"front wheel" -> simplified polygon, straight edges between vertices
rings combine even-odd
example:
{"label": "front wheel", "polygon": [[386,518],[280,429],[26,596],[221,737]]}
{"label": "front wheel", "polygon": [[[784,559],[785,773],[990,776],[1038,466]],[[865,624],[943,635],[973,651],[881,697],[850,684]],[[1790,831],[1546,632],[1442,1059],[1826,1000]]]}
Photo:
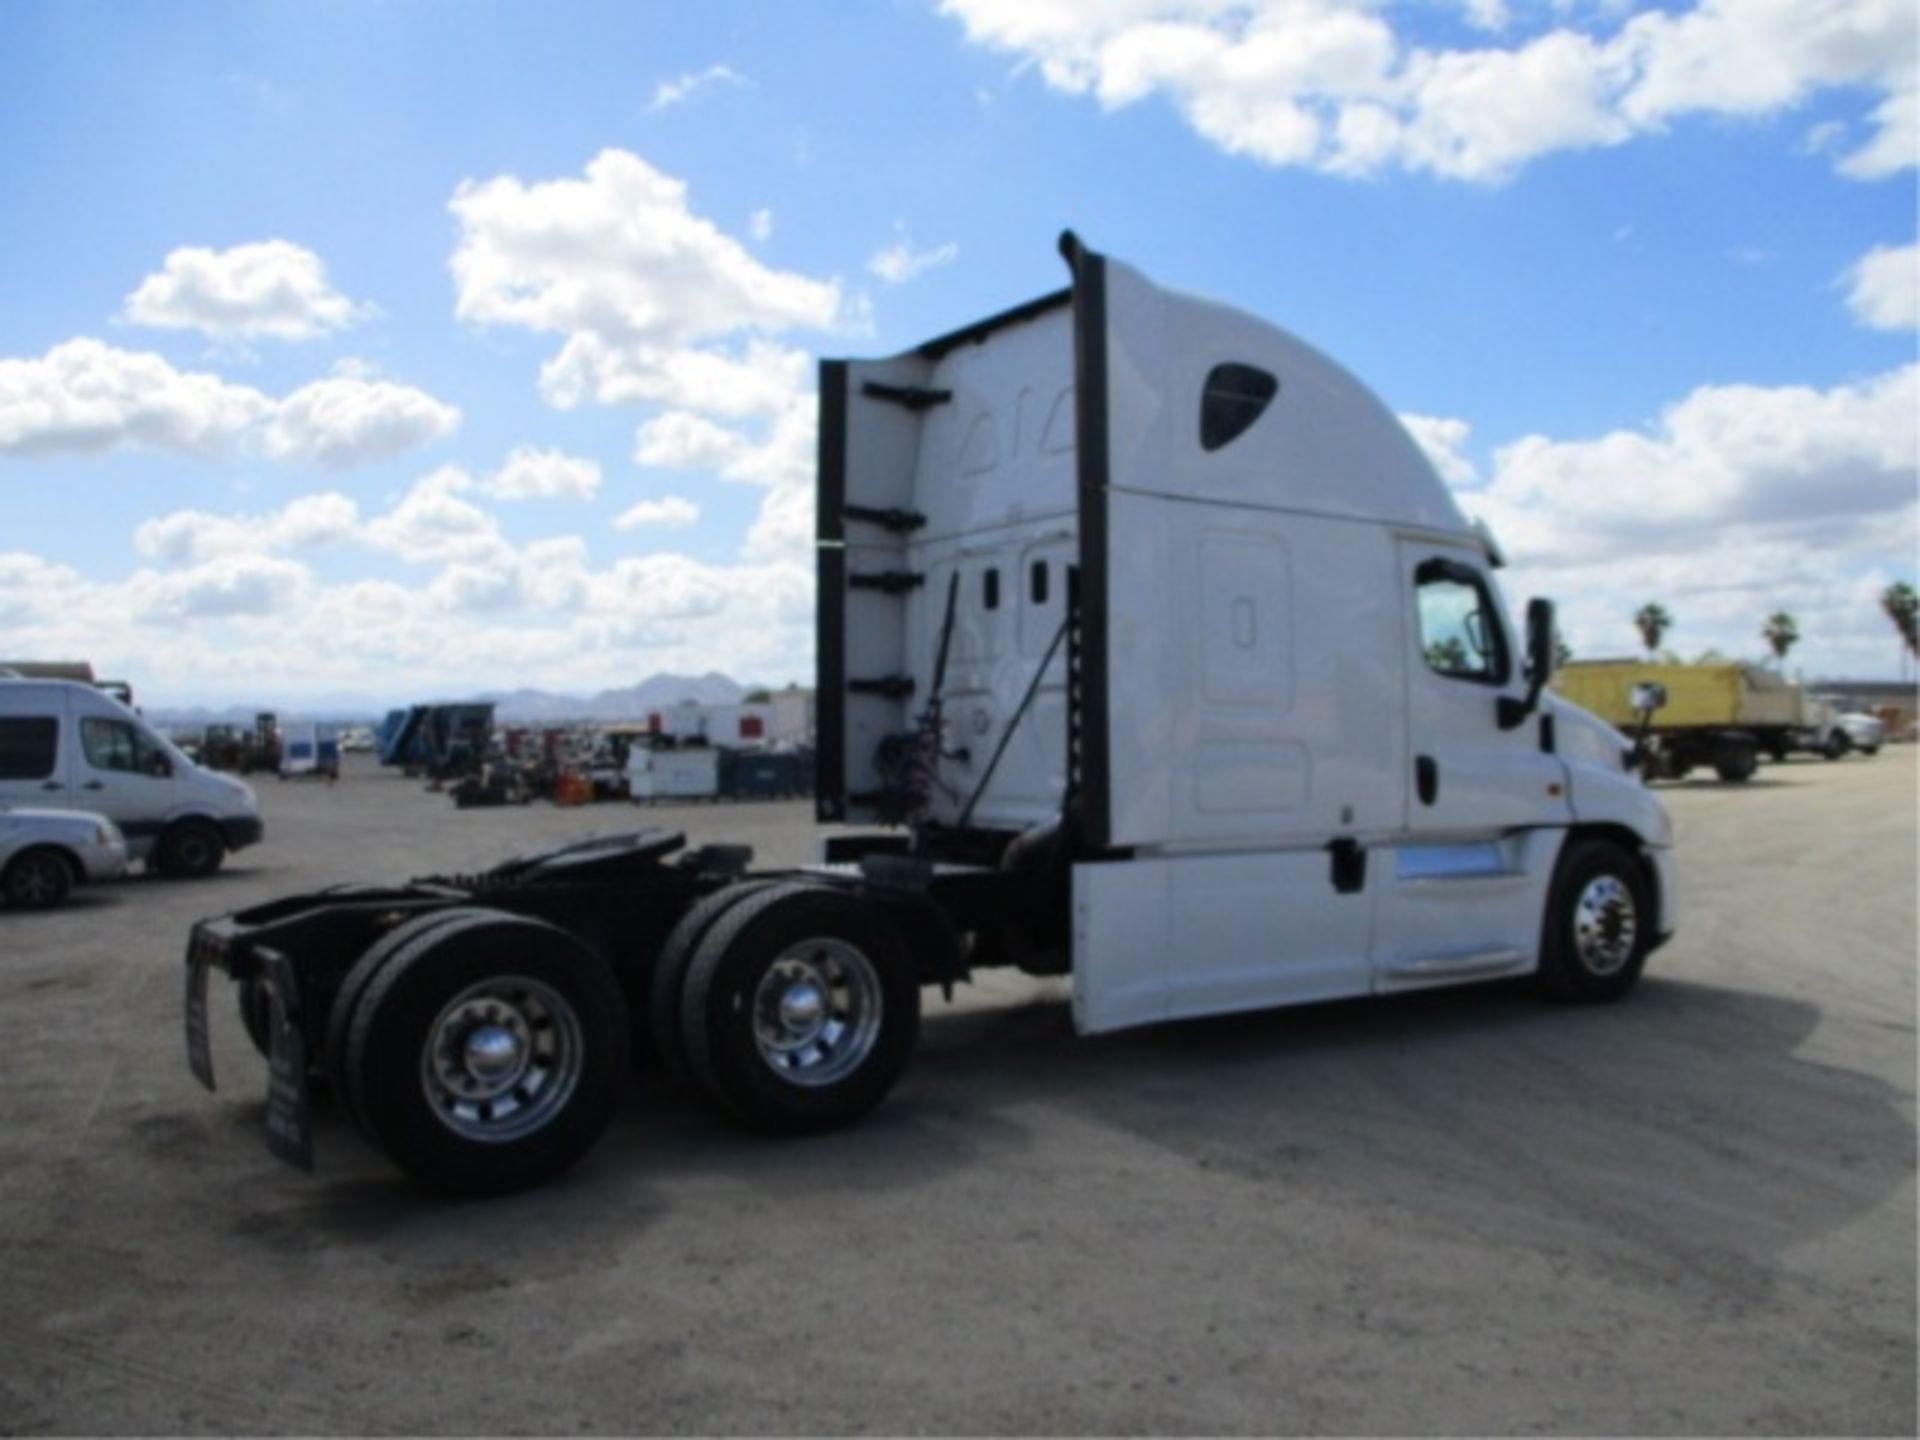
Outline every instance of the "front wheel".
{"label": "front wheel", "polygon": [[1842,759],[1850,750],[1853,745],[1850,738],[1844,731],[1836,731],[1829,736],[1822,751],[1823,757],[1830,761]]}
{"label": "front wheel", "polygon": [[570,1166],[596,1142],[611,1119],[627,1063],[628,1025],[625,997],[604,962],[563,930],[524,917],[498,915],[470,925],[441,925],[420,935],[374,974],[353,1010],[344,1063],[354,1112],[372,1138],[410,1175],[433,1189],[464,1195],[498,1194],[540,1183]]}
{"label": "front wheel", "polygon": [[1543,935],[1538,980],[1547,996],[1566,1003],[1606,1003],[1623,997],[1637,983],[1651,944],[1654,917],[1647,875],[1637,856],[1617,843],[1601,840],[1575,840],[1562,856],[1551,891]]}
{"label": "front wheel", "polygon": [[749,897],[725,911],[701,941],[682,986],[682,1032],[689,1069],[721,1107],[750,1127],[773,1133],[808,1133],[847,1124],[877,1106],[903,1074],[918,1040],[920,985],[913,955],[895,922],[869,900],[824,887],[782,887]]}
{"label": "front wheel", "polygon": [[74,883],[73,870],[64,856],[53,849],[37,848],[22,852],[7,866],[0,884],[10,906],[23,909],[42,909],[57,906],[66,899]]}
{"label": "front wheel", "polygon": [[161,874],[171,878],[203,878],[212,874],[219,868],[226,852],[225,842],[218,829],[206,820],[191,819],[177,822],[162,833],[155,850],[154,864]]}

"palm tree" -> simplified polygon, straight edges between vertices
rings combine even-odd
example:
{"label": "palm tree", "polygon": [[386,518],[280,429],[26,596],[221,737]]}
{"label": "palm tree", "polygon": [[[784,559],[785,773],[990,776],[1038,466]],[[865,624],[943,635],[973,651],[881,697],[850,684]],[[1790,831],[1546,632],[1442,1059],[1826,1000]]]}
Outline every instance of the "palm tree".
{"label": "palm tree", "polygon": [[1920,596],[1911,584],[1903,581],[1889,586],[1881,596],[1881,607],[1899,631],[1904,645],[1904,652],[1900,658],[1903,676],[1912,655],[1920,655]]}
{"label": "palm tree", "polygon": [[1772,650],[1777,662],[1783,663],[1788,653],[1800,637],[1795,618],[1789,612],[1781,611],[1769,616],[1760,634]]}
{"label": "palm tree", "polygon": [[1651,657],[1655,655],[1665,634],[1675,623],[1671,613],[1662,605],[1657,602],[1649,602],[1634,615],[1633,622],[1639,631],[1645,647]]}

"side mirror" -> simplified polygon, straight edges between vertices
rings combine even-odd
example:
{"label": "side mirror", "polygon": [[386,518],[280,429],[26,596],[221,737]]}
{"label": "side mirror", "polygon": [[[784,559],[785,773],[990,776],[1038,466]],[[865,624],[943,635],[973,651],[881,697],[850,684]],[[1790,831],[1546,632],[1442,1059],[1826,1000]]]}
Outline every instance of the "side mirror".
{"label": "side mirror", "polygon": [[1649,769],[1651,729],[1655,712],[1665,707],[1668,700],[1667,687],[1657,682],[1638,682],[1631,686],[1629,700],[1631,710],[1639,716],[1640,723],[1632,745],[1623,756],[1624,767],[1631,771],[1641,771],[1652,777]]}
{"label": "side mirror", "polygon": [[1536,597],[1528,603],[1526,615],[1526,677],[1529,686],[1525,698],[1518,700],[1503,695],[1498,702],[1498,724],[1503,731],[1516,728],[1537,709],[1540,694],[1551,674],[1554,650],[1555,612],[1551,601]]}

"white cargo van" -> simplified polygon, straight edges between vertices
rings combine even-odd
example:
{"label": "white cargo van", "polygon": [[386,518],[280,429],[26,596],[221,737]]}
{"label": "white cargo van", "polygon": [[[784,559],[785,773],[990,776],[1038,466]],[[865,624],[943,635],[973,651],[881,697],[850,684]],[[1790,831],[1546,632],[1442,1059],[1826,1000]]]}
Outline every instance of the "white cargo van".
{"label": "white cargo van", "polygon": [[201,768],[119,701],[91,686],[74,682],[0,678],[0,803],[97,812],[111,819],[126,837],[129,854],[161,873],[188,878],[215,872],[228,852],[259,842],[264,832],[255,794],[246,784]]}

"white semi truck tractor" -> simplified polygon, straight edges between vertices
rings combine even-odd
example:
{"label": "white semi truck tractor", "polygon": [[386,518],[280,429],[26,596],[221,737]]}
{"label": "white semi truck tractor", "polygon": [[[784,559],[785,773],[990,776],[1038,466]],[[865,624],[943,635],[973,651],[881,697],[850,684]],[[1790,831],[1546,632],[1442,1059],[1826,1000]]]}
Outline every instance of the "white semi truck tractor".
{"label": "white semi truck tractor", "polygon": [[211,1085],[206,977],[218,968],[239,982],[242,1017],[272,1066],[267,1138],[279,1154],[311,1164],[310,1089],[323,1078],[368,1135],[420,1181],[458,1192],[500,1191],[540,1181],[583,1154],[604,1127],[636,1044],[751,1128],[788,1133],[845,1124],[883,1099],[912,1059],[924,987],[949,987],[989,965],[1070,977],[1074,1022],[1083,1034],[1258,1008],[1525,976],[1561,1002],[1617,1000],[1675,925],[1671,827],[1618,731],[1544,691],[1553,634],[1551,605],[1536,600],[1516,630],[1492,576],[1501,559],[1391,412],[1352,376],[1284,330],[1233,309],[1164,289],[1066,234],[1067,288],[887,359],[823,362],[820,383],[817,814],[835,826],[815,867],[756,873],[743,847],[681,851],[682,836],[656,831],[602,838],[467,876],[323,891],[200,923],[188,948],[188,1040],[193,1069]]}

